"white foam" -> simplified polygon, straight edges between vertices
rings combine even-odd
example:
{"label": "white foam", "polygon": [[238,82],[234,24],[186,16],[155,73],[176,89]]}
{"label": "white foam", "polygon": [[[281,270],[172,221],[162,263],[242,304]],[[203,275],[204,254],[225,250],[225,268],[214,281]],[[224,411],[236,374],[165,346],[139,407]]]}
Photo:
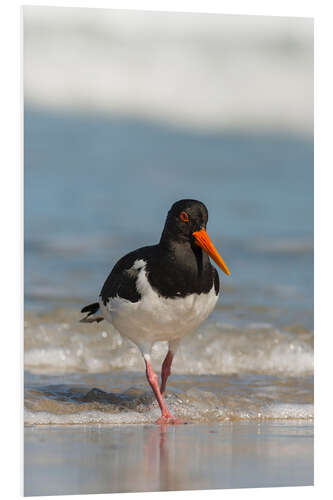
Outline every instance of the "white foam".
{"label": "white foam", "polygon": [[246,329],[240,331],[233,327],[219,324],[215,325],[207,325],[194,339],[188,339],[181,347],[179,355],[187,371],[191,373],[226,374],[250,372],[277,375],[304,375],[313,373],[313,350],[312,345],[294,335],[287,335],[273,328],[262,327],[262,325],[251,325]]}
{"label": "white foam", "polygon": [[312,420],[314,417],[314,404],[272,404],[272,405],[264,409],[262,413],[262,418],[267,419],[299,419]]}
{"label": "white foam", "polygon": [[115,11],[111,10],[33,8],[25,7],[24,14],[24,71],[25,103],[65,109],[82,109],[135,115],[170,121],[182,126],[220,128],[277,128],[311,132],[313,125],[313,23],[310,19],[270,17],[207,15]]}
{"label": "white foam", "polygon": [[[210,374],[256,373],[276,375],[289,375],[296,376],[313,374],[313,360],[312,334],[287,333],[276,329],[267,324],[249,324],[247,328],[238,329],[231,325],[207,323],[198,332],[182,340],[175,357],[172,369],[173,373]],[[142,357],[137,347],[129,341],[120,336],[110,325],[104,324],[96,325],[92,331],[91,326],[77,323],[78,316],[66,310],[66,322],[62,321],[61,312],[56,321],[52,314],[41,322],[38,318],[31,322],[26,319],[25,344],[25,367],[35,372],[62,372],[75,371],[92,373],[105,372],[116,369],[124,369],[128,371],[143,371]],[[153,366],[159,370],[167,349],[166,342],[155,343],[152,353]]]}
{"label": "white foam", "polygon": [[125,412],[120,414],[114,413],[107,413],[102,411],[94,410],[85,411],[67,414],[57,414],[50,412],[40,411],[42,412],[34,412],[30,410],[25,410],[24,417],[24,421],[25,425],[52,425],[97,424],[134,424],[152,423],[160,416],[158,410],[142,414],[134,412]]}
{"label": "white foam", "polygon": [[24,358],[25,366],[34,367],[41,367],[56,368],[59,370],[65,370],[75,368],[77,368],[78,362],[77,356],[71,354],[70,350],[65,348],[55,348],[49,347],[38,349],[40,348],[31,349],[25,352]]}
{"label": "white foam", "polygon": [[[216,406],[216,397],[212,402],[212,394],[207,392],[207,397],[205,397],[204,391],[197,391],[201,394],[196,398],[194,389],[191,394],[191,402],[187,405],[184,404],[180,405],[171,404],[169,406],[173,414],[184,421],[235,420],[253,421],[264,420],[313,420],[314,416],[314,408],[312,404],[275,404],[249,411],[246,407],[234,409],[221,406]],[[95,410],[88,410],[69,413],[56,413],[44,411],[32,411],[25,408],[24,419],[25,425],[51,425],[110,424],[116,425],[121,424],[134,424],[153,423],[159,418],[160,414],[159,410],[156,406],[155,408],[150,408],[144,412],[129,411],[117,413]]]}

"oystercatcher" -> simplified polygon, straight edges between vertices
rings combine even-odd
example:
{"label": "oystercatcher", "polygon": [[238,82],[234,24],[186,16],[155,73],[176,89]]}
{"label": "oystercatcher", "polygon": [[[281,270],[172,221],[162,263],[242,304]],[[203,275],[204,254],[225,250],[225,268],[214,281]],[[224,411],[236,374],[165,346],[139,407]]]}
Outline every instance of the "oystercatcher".
{"label": "oystercatcher", "polygon": [[[130,339],[137,345],[143,356],[146,368],[146,375],[161,410],[161,416],[156,423],[181,423],[172,416],[165,405],[164,396],[173,358],[181,338],[191,333],[209,316],[216,304],[219,292],[219,277],[216,269],[211,264],[209,257],[229,276],[229,270],[212,243],[206,231],[209,211],[201,201],[186,199],[174,203],[168,213],[159,244],[138,249],[121,258],[116,264],[104,284],[97,302],[84,307],[80,312],[88,314],[80,321],[85,322],[98,322],[104,319],[112,323],[121,335]],[[168,341],[168,352],[162,366],[161,375],[161,386],[158,385],[158,378],[152,367],[150,355],[152,346],[155,341]]]}

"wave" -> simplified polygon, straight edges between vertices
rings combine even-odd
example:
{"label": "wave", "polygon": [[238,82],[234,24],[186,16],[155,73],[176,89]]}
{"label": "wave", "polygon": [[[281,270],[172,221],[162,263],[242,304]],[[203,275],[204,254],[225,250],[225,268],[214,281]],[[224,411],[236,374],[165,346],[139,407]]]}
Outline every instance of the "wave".
{"label": "wave", "polygon": [[[173,414],[187,422],[262,420],[312,420],[314,416],[313,404],[305,401],[310,398],[311,384],[296,383],[291,381],[271,380],[269,385],[263,380],[252,381],[245,378],[241,380],[229,379],[222,381],[187,378],[173,383],[172,387],[178,391],[169,390],[166,397],[167,406]],[[152,423],[158,419],[160,411],[150,390],[135,386],[122,392],[111,393],[95,388],[89,390],[70,386],[71,385],[50,385],[26,390],[24,419],[26,425],[71,424],[117,424]],[[292,397],[293,392],[299,392],[302,387],[304,401],[299,403],[293,395],[296,402],[288,402],[288,398]],[[210,384],[211,390],[194,387],[181,391],[189,384],[205,385]],[[288,395],[285,386],[286,382],[290,385]]]}
{"label": "wave", "polygon": [[[208,322],[194,334],[183,340],[175,358],[173,366],[173,374],[237,374],[248,373],[298,376],[313,374],[313,333],[303,328],[286,327],[282,330],[275,328],[270,323],[249,323],[242,328],[229,324]],[[140,371],[144,368],[142,358],[136,346],[124,338],[110,325],[103,323],[93,326],[78,323],[79,315],[76,311],[61,309],[42,315],[30,312],[25,315],[25,368],[36,373],[87,372],[86,373],[107,372],[117,370]],[[154,345],[152,353],[153,364],[158,370],[167,350],[167,343],[159,342]]]}
{"label": "wave", "polygon": [[[268,323],[248,323],[241,327],[224,323],[208,323],[193,335],[184,339],[174,360],[166,398],[167,405],[176,416],[188,422],[195,421],[242,420],[313,419],[313,333],[300,326],[291,325],[283,330],[277,329]],[[90,325],[78,323],[79,315],[75,310],[60,309],[43,314],[27,311],[25,319],[25,425],[69,424],[113,424],[152,423],[158,418],[159,409],[145,378],[144,364],[136,346],[122,337],[109,325]],[[154,345],[152,356],[153,365],[158,373],[167,349],[166,343],[160,342]]]}
{"label": "wave", "polygon": [[311,132],[313,125],[313,24],[311,19],[301,19],[255,16],[237,16],[140,12],[92,9],[71,9],[24,7],[24,74],[25,100],[27,104],[70,110],[88,110],[136,115],[165,121],[192,128],[246,128],[266,130],[266,127]]}

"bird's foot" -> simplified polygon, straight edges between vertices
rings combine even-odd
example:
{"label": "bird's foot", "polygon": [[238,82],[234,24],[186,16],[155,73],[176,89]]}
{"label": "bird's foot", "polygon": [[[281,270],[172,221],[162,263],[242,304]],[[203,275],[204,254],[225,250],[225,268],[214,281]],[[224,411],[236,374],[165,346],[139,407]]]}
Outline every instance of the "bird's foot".
{"label": "bird's foot", "polygon": [[168,424],[172,425],[176,425],[183,424],[184,422],[174,417],[169,413],[168,414],[162,415],[155,423],[155,424],[160,425]]}

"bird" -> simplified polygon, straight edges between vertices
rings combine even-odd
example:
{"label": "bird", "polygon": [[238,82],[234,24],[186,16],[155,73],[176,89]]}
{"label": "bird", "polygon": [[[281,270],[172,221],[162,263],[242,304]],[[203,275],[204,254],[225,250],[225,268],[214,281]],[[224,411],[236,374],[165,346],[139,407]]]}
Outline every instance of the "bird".
{"label": "bird", "polygon": [[[210,257],[226,275],[230,274],[228,267],[214,246],[207,232],[208,210],[204,203],[191,199],[183,199],[174,203],[168,212],[160,240],[158,244],[142,247],[127,254],[117,262],[104,283],[97,301],[82,308],[81,313],[87,313],[81,322],[91,323],[105,320],[111,323],[122,336],[132,341],[139,348],[145,363],[146,377],[161,410],[161,417],[154,423],[159,424],[178,424],[183,422],[173,416],[167,408],[164,399],[168,377],[171,375],[171,365],[182,338],[194,332],[213,310],[217,302],[220,290],[220,285],[218,272],[211,262]],[[152,345],[158,341],[168,341],[168,350],[161,369],[161,385],[158,384],[158,377],[152,367],[151,358]]]}

